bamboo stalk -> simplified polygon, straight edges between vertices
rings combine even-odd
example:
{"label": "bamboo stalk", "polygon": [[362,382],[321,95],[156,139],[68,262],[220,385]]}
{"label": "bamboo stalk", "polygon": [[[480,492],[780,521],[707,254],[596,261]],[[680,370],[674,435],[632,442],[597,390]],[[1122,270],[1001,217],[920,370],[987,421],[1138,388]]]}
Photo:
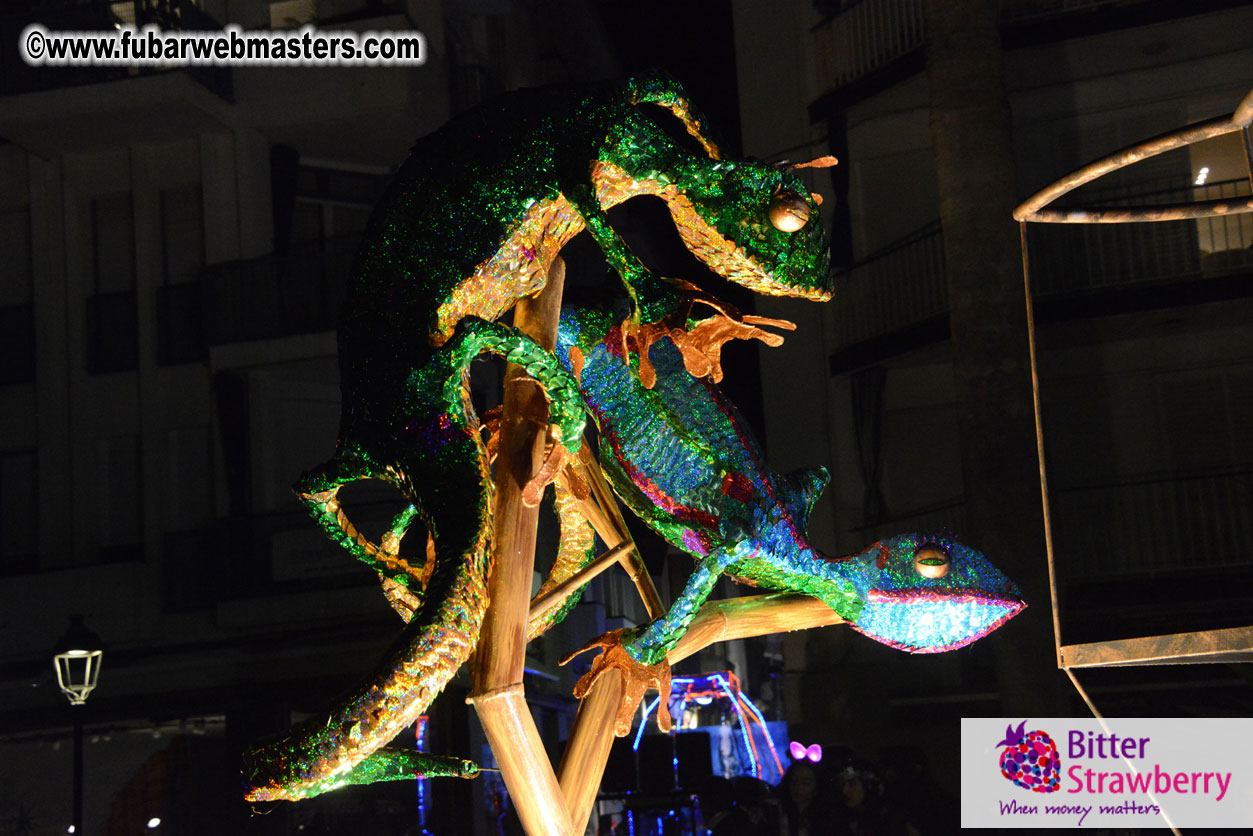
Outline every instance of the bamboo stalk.
{"label": "bamboo stalk", "polygon": [[530,836],[574,836],[567,805],[525,699],[522,685],[516,685],[494,692],[475,696],[470,699],[476,709],[524,830]]}
{"label": "bamboo stalk", "polygon": [[[598,792],[614,737],[614,728],[618,708],[624,693],[622,673],[611,668],[600,676],[582,701],[558,770],[558,779],[575,829],[586,825]],[[572,590],[592,579],[587,570],[604,560],[606,569],[612,556],[622,565],[636,585],[651,619],[664,615],[665,609],[626,526],[616,500],[589,446],[585,442],[579,454],[592,493],[580,505],[580,510],[610,550],[560,587],[572,584]]]}
{"label": "bamboo stalk", "polygon": [[[843,623],[843,619],[818,599],[798,594],[773,594],[740,598],[706,603],[683,638],[667,657],[671,665],[713,643],[752,636]],[[613,740],[612,732],[621,693],[621,673],[614,668],[601,675],[580,707],[571,736],[558,771],[559,779],[575,828],[586,823],[597,793]]]}
{"label": "bamboo stalk", "polygon": [[[609,519],[619,536],[619,541],[631,541],[630,534],[616,500],[590,447],[585,443],[580,452],[580,459],[584,467],[593,496],[600,508],[609,515]],[[665,615],[666,609],[636,547],[622,557],[621,562],[640,594],[651,620]]]}
{"label": "bamboo stalk", "polygon": [[[586,499],[579,500],[579,511],[592,527],[607,547],[612,548],[622,543],[623,539],[610,516],[598,503],[594,494],[590,494]],[[558,476],[558,482],[566,483],[566,478],[564,473]]]}
{"label": "bamboo stalk", "polygon": [[541,619],[554,609],[562,605],[567,598],[585,584],[619,561],[623,552],[633,547],[631,542],[623,542],[600,555],[576,573],[531,602],[528,618],[528,634],[529,623]]}
{"label": "bamboo stalk", "polygon": [[708,602],[703,606],[683,637],[666,658],[672,665],[714,643],[761,635],[845,623],[843,619],[821,600],[802,594],[769,594]]}
{"label": "bamboo stalk", "polygon": [[[495,472],[495,561],[488,580],[488,605],[472,665],[473,685],[470,701],[475,707],[525,832],[534,836],[572,833],[568,809],[523,696],[522,678],[525,659],[525,633],[533,571],[538,507],[527,508],[522,501],[522,490],[543,463],[548,408],[541,391],[526,375],[525,369],[511,364],[506,372],[498,454]],[[558,257],[551,267],[545,287],[534,299],[521,299],[515,307],[514,326],[548,350],[554,349],[564,280],[564,264]]]}
{"label": "bamboo stalk", "polygon": [[580,705],[573,728],[558,770],[559,783],[569,809],[571,822],[578,833],[584,831],[597,796],[614,738],[613,732],[619,703],[623,691],[622,672],[612,668],[602,673]]}

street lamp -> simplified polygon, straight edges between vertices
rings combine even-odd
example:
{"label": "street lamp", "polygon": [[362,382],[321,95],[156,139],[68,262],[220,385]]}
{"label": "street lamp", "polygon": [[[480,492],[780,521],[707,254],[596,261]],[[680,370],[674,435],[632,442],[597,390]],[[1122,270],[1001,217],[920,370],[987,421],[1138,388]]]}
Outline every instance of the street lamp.
{"label": "street lamp", "polygon": [[[81,615],[72,615],[70,628],[58,641],[54,649],[54,662],[59,686],[74,707],[85,705],[86,700],[97,684],[103,653],[103,646],[98,636],[86,628]],[[83,776],[82,740],[83,734],[82,711],[75,707],[72,711],[74,718],[73,819],[71,833],[82,834]]]}

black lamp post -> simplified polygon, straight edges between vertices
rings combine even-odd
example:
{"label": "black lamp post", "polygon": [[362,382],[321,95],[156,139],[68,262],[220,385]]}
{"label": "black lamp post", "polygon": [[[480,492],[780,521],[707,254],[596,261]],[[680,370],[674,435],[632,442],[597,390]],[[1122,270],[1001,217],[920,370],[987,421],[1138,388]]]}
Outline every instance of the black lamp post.
{"label": "black lamp post", "polygon": [[73,817],[71,833],[82,836],[83,772],[82,738],[83,732],[82,707],[97,684],[103,653],[103,646],[98,636],[86,628],[81,615],[72,615],[70,628],[58,641],[54,649],[54,663],[60,688],[70,701],[74,718]]}

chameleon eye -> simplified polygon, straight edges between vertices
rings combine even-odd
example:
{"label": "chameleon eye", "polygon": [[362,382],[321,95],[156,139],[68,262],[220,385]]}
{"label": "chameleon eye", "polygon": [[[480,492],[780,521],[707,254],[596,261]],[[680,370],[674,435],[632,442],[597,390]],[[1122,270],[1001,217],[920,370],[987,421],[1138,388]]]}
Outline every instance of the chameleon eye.
{"label": "chameleon eye", "polygon": [[810,215],[810,210],[806,201],[799,195],[791,191],[780,191],[772,200],[769,210],[770,221],[775,228],[783,232],[791,233],[799,230],[808,222]]}
{"label": "chameleon eye", "polygon": [[924,544],[915,551],[914,558],[916,571],[925,578],[938,579],[947,575],[950,567],[950,558],[946,551],[934,544]]}

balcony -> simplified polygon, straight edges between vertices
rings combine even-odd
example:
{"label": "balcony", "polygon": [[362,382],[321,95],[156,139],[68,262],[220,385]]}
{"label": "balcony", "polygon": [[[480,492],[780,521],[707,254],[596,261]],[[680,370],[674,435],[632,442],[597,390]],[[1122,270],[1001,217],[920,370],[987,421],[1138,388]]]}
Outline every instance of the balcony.
{"label": "balcony", "polygon": [[[927,39],[922,0],[846,0],[825,5],[837,5],[841,8],[812,28],[818,89],[826,94],[811,106],[811,117],[816,121],[837,110],[885,88],[924,69],[923,48]],[[1210,2],[1189,5],[1169,2],[1109,0],[998,0],[998,15],[1004,44],[1011,48],[1159,22],[1212,10],[1236,3]]]}
{"label": "balcony", "polygon": [[168,3],[158,3],[155,8],[129,1],[75,5],[63,2],[45,2],[33,8],[0,17],[0,96],[6,100],[0,111],[0,134],[42,155],[125,144],[129,141],[159,140],[189,129],[215,130],[230,124],[229,110],[233,97],[233,77],[230,67],[182,67],[178,68],[98,66],[36,67],[26,65],[19,52],[20,33],[30,24],[39,23],[51,31],[111,31],[123,23],[143,26],[150,23],[186,31],[222,30],[222,25],[191,4],[181,4],[178,16],[172,19]]}
{"label": "balcony", "polygon": [[[180,3],[176,17],[172,17],[169,3],[147,4],[136,2],[113,2],[105,4],[73,5],[58,3],[45,3],[30,10],[0,19],[0,97],[117,80],[170,72],[164,68],[107,66],[33,67],[25,64],[18,49],[22,30],[31,23],[39,23],[51,31],[111,31],[120,25],[142,26],[153,24],[165,29],[176,28],[181,31],[203,31],[220,30],[222,25],[193,5]],[[182,67],[175,72],[183,73],[226,101],[232,100],[231,75],[229,67]]]}
{"label": "balcony", "polygon": [[[1138,224],[1028,225],[1028,239],[1037,321],[1044,323],[1197,304],[1253,296],[1253,215],[1235,215],[1194,220]],[[948,338],[947,304],[942,235],[938,220],[907,235],[836,274],[832,326],[836,350],[831,359],[833,373],[841,373]],[[1160,204],[1249,195],[1248,179],[1183,186],[1176,180],[1147,182],[1089,195],[1084,202],[1106,206]]]}
{"label": "balcony", "polygon": [[204,313],[204,335],[209,345],[275,338],[333,330],[337,327],[338,314],[358,241],[355,236],[327,240],[293,247],[289,254],[214,265],[205,269],[201,284]]}
{"label": "balcony", "polygon": [[[1113,578],[1247,568],[1253,549],[1253,471],[1238,470],[1173,476],[1167,475],[1052,489],[1050,505],[1058,570],[1063,580],[1089,583]],[[966,526],[964,498],[958,498],[852,529],[866,543],[906,531],[952,531],[959,537]]]}

